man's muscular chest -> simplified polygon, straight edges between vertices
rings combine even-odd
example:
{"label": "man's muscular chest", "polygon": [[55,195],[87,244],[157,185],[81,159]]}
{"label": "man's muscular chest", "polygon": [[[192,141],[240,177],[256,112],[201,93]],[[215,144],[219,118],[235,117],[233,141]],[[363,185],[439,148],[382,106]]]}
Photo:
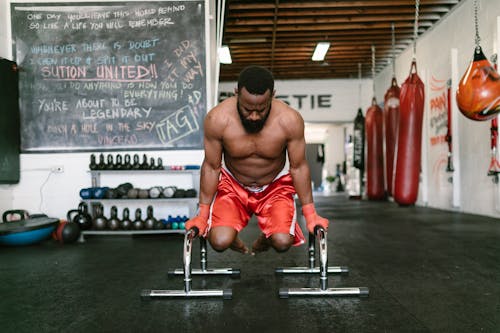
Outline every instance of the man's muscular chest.
{"label": "man's muscular chest", "polygon": [[224,153],[234,159],[258,158],[269,159],[276,159],[281,157],[286,147],[286,141],[283,137],[279,138],[272,135],[267,135],[263,133],[249,135],[247,134],[242,134],[230,133],[224,137],[223,142]]}

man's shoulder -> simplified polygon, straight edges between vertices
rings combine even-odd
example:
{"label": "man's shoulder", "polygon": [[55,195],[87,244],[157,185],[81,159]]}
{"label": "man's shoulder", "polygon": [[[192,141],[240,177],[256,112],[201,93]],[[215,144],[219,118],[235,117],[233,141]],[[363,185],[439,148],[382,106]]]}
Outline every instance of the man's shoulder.
{"label": "man's shoulder", "polygon": [[284,102],[283,101],[275,100],[276,102],[273,104],[278,112],[275,113],[276,120],[280,128],[282,128],[287,137],[293,137],[300,136],[303,131],[304,125],[304,121],[300,113],[296,110]]}
{"label": "man's shoulder", "polygon": [[208,115],[218,116],[220,115],[227,116],[227,114],[232,112],[232,111],[236,109],[236,97],[233,96],[228,98],[221,102],[213,108],[208,112]]}
{"label": "man's shoulder", "polygon": [[236,107],[236,103],[232,97],[223,101],[213,108],[208,112],[205,118],[205,124],[211,128],[218,131],[225,127],[231,119],[231,115],[233,114]]}
{"label": "man's shoulder", "polygon": [[288,122],[303,122],[302,117],[300,113],[296,110],[286,103],[280,100],[274,98],[273,102],[273,106],[278,112],[276,113],[279,119],[284,120]]}

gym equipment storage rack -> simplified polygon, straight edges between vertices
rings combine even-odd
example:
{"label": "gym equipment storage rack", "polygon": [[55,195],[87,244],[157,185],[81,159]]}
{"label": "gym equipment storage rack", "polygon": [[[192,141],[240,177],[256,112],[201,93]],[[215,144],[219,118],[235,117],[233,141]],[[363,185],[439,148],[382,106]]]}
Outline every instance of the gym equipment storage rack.
{"label": "gym equipment storage rack", "polygon": [[[152,179],[160,176],[164,176],[161,181],[165,182],[165,178],[180,177],[186,180],[186,177],[190,177],[190,182],[193,189],[199,194],[199,185],[200,169],[171,169],[167,167],[165,169],[149,170],[136,169],[126,170],[90,170],[92,187],[102,187],[102,180],[105,176],[118,177],[117,179],[122,182],[141,177]],[[81,199],[90,206],[89,212],[93,219],[96,217],[96,212],[95,207],[102,204],[105,207],[124,204],[143,207],[150,205],[154,206],[171,207],[178,208],[187,206],[189,217],[193,217],[196,213],[198,200],[197,194],[195,197],[169,198],[116,198],[112,199],[104,198]],[[163,234],[185,234],[184,227],[179,229],[119,230],[88,230],[82,231],[79,241],[84,243],[86,235],[140,235]],[[133,220],[133,214],[131,209],[131,217]]]}

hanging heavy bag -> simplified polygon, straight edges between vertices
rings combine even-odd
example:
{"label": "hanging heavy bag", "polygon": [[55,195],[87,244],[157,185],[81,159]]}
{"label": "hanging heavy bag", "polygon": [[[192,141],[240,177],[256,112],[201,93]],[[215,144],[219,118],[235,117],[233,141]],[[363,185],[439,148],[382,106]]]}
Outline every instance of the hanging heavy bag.
{"label": "hanging heavy bag", "polygon": [[377,105],[375,97],[372,100],[372,104],[368,109],[366,113],[365,125],[366,131],[366,145],[367,149],[366,166],[367,188],[367,197],[371,200],[381,200],[385,198],[384,180],[383,141],[383,116],[381,108]]}
{"label": "hanging heavy bag", "polygon": [[395,154],[399,121],[400,93],[400,89],[394,76],[391,82],[391,87],[386,92],[384,99],[384,117],[385,151],[386,155],[385,156],[386,186],[388,195],[392,195]]}
{"label": "hanging heavy bag", "polygon": [[362,112],[362,108],[359,108],[356,116],[354,120],[353,141],[353,166],[360,170],[364,170],[365,156],[365,119]]}
{"label": "hanging heavy bag", "polygon": [[448,80],[447,85],[447,129],[446,140],[448,148],[446,173],[447,172],[452,172],[454,171],[452,155],[453,155],[452,136],[452,123],[451,100],[451,80]]}
{"label": "hanging heavy bag", "polygon": [[415,60],[411,63],[410,75],[402,85],[400,93],[400,116],[394,178],[393,196],[395,201],[401,205],[410,205],[416,202],[418,193],[421,156],[422,126],[424,103],[424,85],[417,73],[416,62]]}
{"label": "hanging heavy bag", "polygon": [[484,55],[480,46],[477,46],[475,50],[473,60],[464,74],[459,83],[456,95],[457,106],[463,115],[472,120],[481,121],[489,120],[495,117],[500,111],[500,75],[496,72],[494,68]]}

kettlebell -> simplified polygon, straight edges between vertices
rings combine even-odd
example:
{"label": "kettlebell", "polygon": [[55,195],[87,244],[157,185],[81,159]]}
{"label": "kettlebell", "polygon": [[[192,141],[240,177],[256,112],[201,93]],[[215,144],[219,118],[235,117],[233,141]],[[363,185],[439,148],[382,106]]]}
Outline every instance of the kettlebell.
{"label": "kettlebell", "polygon": [[96,216],[93,221],[93,228],[96,230],[103,230],[106,228],[107,224],[107,219],[103,214],[103,206],[100,204],[99,204],[95,206]]}
{"label": "kettlebell", "polygon": [[149,169],[149,167],[147,159],[147,155],[145,154],[143,154],[143,161],[140,165],[140,169],[145,170]]}
{"label": "kettlebell", "polygon": [[89,169],[92,170],[96,170],[97,168],[96,158],[95,154],[91,154],[90,156],[90,160]]}
{"label": "kettlebell", "polygon": [[99,163],[97,165],[97,170],[104,170],[106,167],[105,158],[103,153],[102,152],[99,156]]}
{"label": "kettlebell", "polygon": [[154,229],[163,229],[165,228],[165,224],[160,220],[157,220],[156,224],[155,225]]}
{"label": "kettlebell", "polygon": [[155,160],[152,156],[150,159],[149,167],[148,168],[152,170],[155,170],[156,168],[155,164]]}
{"label": "kettlebell", "polygon": [[123,166],[122,168],[126,170],[132,169],[131,158],[129,154],[125,154],[124,159]]}
{"label": "kettlebell", "polygon": [[[60,221],[56,229],[52,234],[52,237],[57,241],[64,244],[70,243],[74,243],[79,237],[81,232],[80,227],[76,223],[65,221]],[[72,210],[77,211],[78,210]]]}
{"label": "kettlebell", "polygon": [[132,169],[136,170],[140,169],[141,164],[140,166],[139,156],[138,154],[134,154],[133,156],[133,160]]}
{"label": "kettlebell", "polygon": [[145,221],[144,222],[145,229],[151,230],[155,228],[157,221],[157,220],[153,215],[153,208],[150,204],[147,208],[147,216]]}
{"label": "kettlebell", "polygon": [[118,213],[117,208],[116,206],[112,206],[110,210],[110,218],[107,222],[107,225],[108,229],[112,230],[116,230],[119,229],[120,225],[120,221],[118,218]]}
{"label": "kettlebell", "polygon": [[[67,218],[67,220],[77,224],[80,228],[82,230],[87,230],[91,229],[92,225],[92,218],[88,212],[88,207],[86,203],[82,201],[79,205],[77,210],[72,210],[68,211]],[[73,214],[74,212],[78,213],[74,216]]]}
{"label": "kettlebell", "polygon": [[105,169],[109,170],[113,170],[114,168],[113,155],[109,154],[107,156],[107,162],[106,167]]}
{"label": "kettlebell", "polygon": [[115,159],[114,169],[117,170],[121,170],[123,169],[123,165],[122,156],[119,154],[118,154]]}
{"label": "kettlebell", "polygon": [[140,230],[144,228],[144,223],[141,218],[142,212],[140,208],[137,208],[135,212],[135,219],[133,222],[133,229],[138,230]]}
{"label": "kettlebell", "polygon": [[165,169],[164,168],[162,158],[159,157],[157,160],[157,162],[156,169],[161,170]]}
{"label": "kettlebell", "polygon": [[124,230],[128,230],[132,228],[132,222],[129,217],[129,208],[124,208],[122,215],[122,219],[120,222],[120,228]]}

